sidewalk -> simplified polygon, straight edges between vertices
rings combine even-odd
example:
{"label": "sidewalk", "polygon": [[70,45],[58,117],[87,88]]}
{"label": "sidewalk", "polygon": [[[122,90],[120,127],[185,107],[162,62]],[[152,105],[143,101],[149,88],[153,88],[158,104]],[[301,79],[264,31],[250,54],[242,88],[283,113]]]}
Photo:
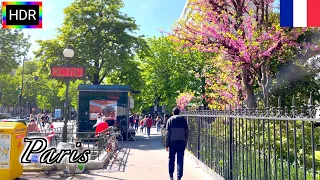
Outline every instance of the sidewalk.
{"label": "sidewalk", "polygon": [[[79,174],[73,177],[65,178],[51,178],[54,179],[88,179],[105,180],[103,179],[118,180],[164,180],[169,179],[168,170],[168,152],[165,151],[164,147],[161,143],[161,136],[156,133],[156,129],[154,127],[151,132],[151,138],[149,139],[144,135],[138,134],[136,137],[137,141],[123,142],[124,149],[127,153],[119,154],[119,158],[124,160],[122,163],[115,162],[104,169],[91,171],[84,174]],[[198,168],[185,156],[184,173],[183,180],[200,180],[213,179],[207,176]],[[176,170],[174,176],[176,180]],[[36,178],[32,178],[33,180],[38,179]],[[43,179],[50,179],[48,178],[40,178]]]}

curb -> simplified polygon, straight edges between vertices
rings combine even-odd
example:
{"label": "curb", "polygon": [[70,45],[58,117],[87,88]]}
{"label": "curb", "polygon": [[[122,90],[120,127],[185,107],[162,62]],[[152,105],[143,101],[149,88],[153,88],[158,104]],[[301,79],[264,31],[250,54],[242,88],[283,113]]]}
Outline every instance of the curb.
{"label": "curb", "polygon": [[185,158],[186,156],[188,160],[191,161],[192,164],[196,166],[194,167],[198,169],[194,170],[199,174],[200,174],[204,177],[209,180],[209,179],[214,180],[224,180],[226,179],[222,177],[211,169],[209,167],[199,160],[192,154],[187,150],[185,152]]}

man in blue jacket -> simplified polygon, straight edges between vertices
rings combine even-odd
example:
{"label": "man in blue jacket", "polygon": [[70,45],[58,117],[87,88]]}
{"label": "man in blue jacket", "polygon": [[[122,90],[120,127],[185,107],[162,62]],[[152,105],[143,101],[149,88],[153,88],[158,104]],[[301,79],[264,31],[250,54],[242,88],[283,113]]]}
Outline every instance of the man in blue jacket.
{"label": "man in blue jacket", "polygon": [[180,111],[176,106],[172,111],[173,115],[172,117],[168,119],[166,127],[166,142],[165,146],[167,151],[169,151],[169,170],[170,180],[173,180],[174,166],[175,160],[175,156],[177,153],[177,174],[178,180],[182,180],[181,179],[183,175],[183,169],[184,153],[188,140],[189,133],[188,129],[188,125],[186,120],[183,116],[179,116]]}

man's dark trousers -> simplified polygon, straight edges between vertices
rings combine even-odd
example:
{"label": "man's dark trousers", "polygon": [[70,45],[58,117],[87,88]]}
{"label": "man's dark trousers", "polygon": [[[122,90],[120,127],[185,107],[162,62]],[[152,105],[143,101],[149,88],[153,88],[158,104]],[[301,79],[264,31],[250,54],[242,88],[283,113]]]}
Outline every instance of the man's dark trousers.
{"label": "man's dark trousers", "polygon": [[175,157],[177,154],[177,175],[178,179],[181,179],[183,175],[183,168],[184,158],[185,144],[179,143],[175,143],[169,146],[169,173],[170,177],[173,177],[174,170],[175,164]]}

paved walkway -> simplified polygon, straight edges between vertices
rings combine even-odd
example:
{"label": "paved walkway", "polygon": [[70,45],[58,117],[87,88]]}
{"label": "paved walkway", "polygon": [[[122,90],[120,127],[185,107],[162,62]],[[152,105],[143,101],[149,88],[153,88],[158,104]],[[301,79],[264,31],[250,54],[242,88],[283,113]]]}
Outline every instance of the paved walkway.
{"label": "paved walkway", "polygon": [[[115,180],[164,180],[169,179],[168,170],[168,152],[165,151],[164,147],[161,142],[161,136],[157,134],[155,129],[153,127],[151,134],[151,138],[149,139],[144,135],[138,134],[136,138],[138,140],[135,142],[132,141],[128,142],[124,142],[124,149],[125,153],[119,154],[119,158],[124,160],[121,162],[115,162],[104,169],[91,171],[85,174],[79,174],[73,177],[65,178],[50,178],[53,179],[91,179],[102,180],[106,179]],[[212,179],[205,174],[190,160],[186,156],[184,166],[184,173],[183,180],[201,180]],[[34,180],[38,178],[32,178]],[[175,174],[176,177],[176,171]]]}

